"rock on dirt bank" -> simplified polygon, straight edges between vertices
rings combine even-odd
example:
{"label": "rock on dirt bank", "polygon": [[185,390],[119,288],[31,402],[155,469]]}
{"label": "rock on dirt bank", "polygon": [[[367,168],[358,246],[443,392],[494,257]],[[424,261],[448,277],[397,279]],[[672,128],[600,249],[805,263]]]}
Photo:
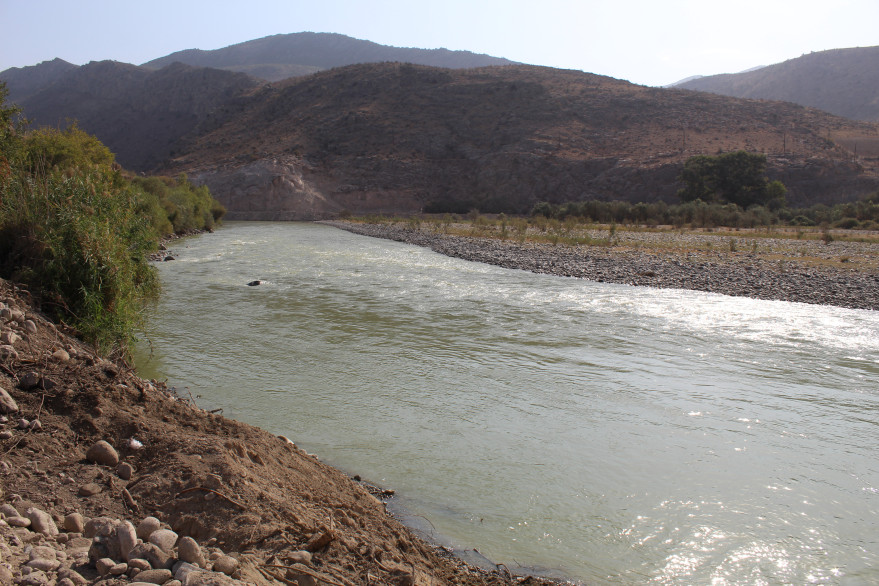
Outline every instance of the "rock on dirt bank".
{"label": "rock on dirt bank", "polygon": [[[519,243],[507,240],[449,235],[392,224],[366,224],[337,221],[320,222],[359,234],[427,247],[444,255],[500,266],[562,276],[584,278],[592,281],[662,288],[677,288],[772,300],[779,300],[836,306],[857,309],[879,310],[879,274],[830,267],[810,266],[797,262],[794,257],[777,262],[769,262],[745,251],[735,254],[655,252],[627,247],[553,245],[549,244]],[[802,246],[822,247],[824,243],[813,241]],[[655,237],[649,233],[639,233],[639,239]]]}
{"label": "rock on dirt bank", "polygon": [[388,513],[384,504],[363,485],[299,449],[291,440],[202,410],[171,392],[162,384],[139,379],[125,364],[108,361],[36,312],[27,293],[0,279],[0,584],[56,586],[143,584],[186,585],[394,584],[405,585],[540,583],[536,578],[512,578],[505,572],[484,572],[470,567],[418,539]]}

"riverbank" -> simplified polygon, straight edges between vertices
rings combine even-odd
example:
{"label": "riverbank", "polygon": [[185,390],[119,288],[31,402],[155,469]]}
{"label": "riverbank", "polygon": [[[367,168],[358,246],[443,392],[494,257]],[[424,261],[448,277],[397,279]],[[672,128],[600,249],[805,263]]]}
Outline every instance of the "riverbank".
{"label": "riverbank", "polygon": [[33,306],[28,292],[0,280],[0,477],[2,481],[0,516],[0,584],[102,584],[108,586],[142,581],[163,584],[342,584],[500,584],[544,582],[535,578],[512,578],[503,567],[491,572],[475,569],[418,538],[388,513],[381,492],[324,464],[288,439],[199,408],[191,396],[181,397],[162,383],[140,379],[127,364],[106,361],[64,328],[45,319]]}
{"label": "riverbank", "polygon": [[780,300],[879,311],[879,244],[868,242],[831,241],[752,237],[744,232],[733,237],[708,233],[618,231],[601,245],[572,245],[528,242],[442,233],[426,223],[415,227],[410,223],[363,223],[343,221],[321,222],[354,233],[427,247],[444,255],[510,268],[617,284],[694,290],[771,300]]}

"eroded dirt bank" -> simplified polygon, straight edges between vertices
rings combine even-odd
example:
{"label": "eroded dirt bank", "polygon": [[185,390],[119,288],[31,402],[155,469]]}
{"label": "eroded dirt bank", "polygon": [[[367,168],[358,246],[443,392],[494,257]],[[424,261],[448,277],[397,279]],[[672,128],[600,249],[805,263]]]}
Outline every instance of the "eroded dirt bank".
{"label": "eroded dirt bank", "polygon": [[[618,238],[618,244],[611,246],[571,246],[444,234],[425,228],[413,228],[406,224],[373,224],[338,221],[322,222],[358,234],[424,246],[445,255],[504,267],[610,283],[703,291],[771,300],[781,300],[879,311],[879,244],[853,242],[833,242],[828,245],[818,240],[749,239],[746,234],[732,238],[707,234],[694,235],[671,233],[635,232]],[[690,240],[689,246],[680,247],[682,239]]]}
{"label": "eroded dirt bank", "polygon": [[0,280],[0,509],[0,584],[51,585],[154,583],[170,586],[204,584],[342,584],[499,584],[544,582],[535,578],[511,578],[505,570],[486,572],[472,568],[419,539],[387,512],[384,504],[364,485],[302,451],[290,440],[197,408],[186,398],[177,397],[162,384],[143,380],[123,364],[104,361],[91,349],[36,312],[27,292]]}

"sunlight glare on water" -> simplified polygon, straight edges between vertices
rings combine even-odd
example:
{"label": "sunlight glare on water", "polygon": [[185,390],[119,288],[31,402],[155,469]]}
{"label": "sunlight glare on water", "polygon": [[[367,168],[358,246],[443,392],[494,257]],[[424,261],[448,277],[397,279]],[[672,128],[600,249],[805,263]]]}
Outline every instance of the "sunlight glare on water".
{"label": "sunlight glare on water", "polygon": [[[462,549],[475,548],[495,562],[554,571],[589,582],[684,584],[878,582],[879,574],[879,460],[875,456],[879,426],[879,317],[873,312],[598,283],[511,270],[444,257],[424,249],[307,224],[234,223],[213,233],[178,243],[179,261],[158,265],[166,290],[146,329],[155,355],[138,357],[140,371],[201,396],[200,404],[291,438],[333,465],[398,491],[399,504],[419,528]],[[254,278],[266,281],[258,287],[246,287]]]}

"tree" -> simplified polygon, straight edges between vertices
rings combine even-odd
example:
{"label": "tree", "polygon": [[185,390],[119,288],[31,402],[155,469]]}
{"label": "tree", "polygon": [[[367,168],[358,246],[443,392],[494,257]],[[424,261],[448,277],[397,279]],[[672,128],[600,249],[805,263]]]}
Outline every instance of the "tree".
{"label": "tree", "polygon": [[786,189],[780,181],[769,182],[766,176],[766,155],[737,151],[716,156],[694,156],[687,160],[679,178],[686,186],[677,193],[683,202],[699,200],[710,202],[718,201],[732,203],[744,208],[754,205],[763,205],[783,208]]}

